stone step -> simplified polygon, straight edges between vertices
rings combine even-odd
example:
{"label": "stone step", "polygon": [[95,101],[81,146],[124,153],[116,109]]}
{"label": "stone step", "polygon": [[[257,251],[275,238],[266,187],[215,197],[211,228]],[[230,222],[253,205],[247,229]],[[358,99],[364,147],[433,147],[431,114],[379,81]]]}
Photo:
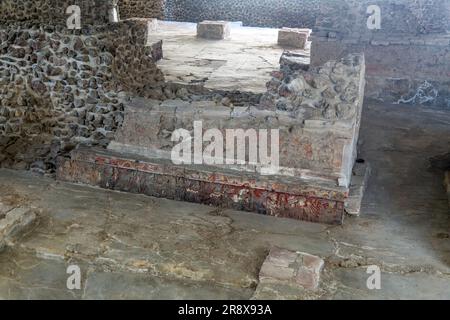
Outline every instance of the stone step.
{"label": "stone step", "polygon": [[347,188],[332,186],[326,183],[314,182],[296,177],[276,176],[259,176],[252,172],[241,172],[204,165],[175,165],[169,160],[158,158],[150,158],[115,152],[108,150],[85,148],[80,148],[71,152],[71,158],[59,158],[57,167],[57,176],[58,180],[87,184],[115,190],[137,193],[158,197],[204,204],[219,207],[270,215],[280,217],[332,224],[341,224],[344,216],[344,202],[349,193]]}
{"label": "stone step", "polygon": [[[162,101],[134,98],[126,104],[124,121],[106,150],[92,149],[79,149],[72,152],[70,159],[61,158],[58,165],[58,177],[62,180],[85,183],[106,188],[210,205],[265,214],[273,216],[334,224],[342,223],[344,215],[344,203],[348,196],[352,169],[356,156],[356,147],[363,101],[364,77],[364,56],[350,55],[344,59],[328,63],[322,67],[302,72],[294,71],[303,66],[299,61],[295,61],[274,74],[263,103],[240,107],[209,101],[168,100]],[[340,78],[346,88],[333,89]],[[349,94],[337,94],[343,90]]]}
{"label": "stone step", "polygon": [[365,162],[361,162],[357,161],[353,169],[352,174],[349,196],[345,202],[345,213],[352,215],[359,216],[361,212],[361,207],[364,194],[367,187],[368,182],[371,172],[370,165]]}

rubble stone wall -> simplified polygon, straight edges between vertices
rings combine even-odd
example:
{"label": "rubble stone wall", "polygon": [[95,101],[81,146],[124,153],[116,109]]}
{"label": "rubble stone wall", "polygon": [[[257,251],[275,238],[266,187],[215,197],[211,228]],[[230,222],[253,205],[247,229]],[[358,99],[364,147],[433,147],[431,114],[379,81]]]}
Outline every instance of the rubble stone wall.
{"label": "rubble stone wall", "polygon": [[[365,0],[359,1],[348,0],[344,1],[332,1],[322,6],[328,9],[329,14],[319,16],[312,37],[311,64],[320,65],[331,59],[337,59],[353,52],[365,52],[367,68],[366,76],[367,80],[366,96],[395,103],[430,104],[442,107],[450,107],[450,53],[448,49],[450,45],[450,37],[447,31],[450,30],[450,2],[443,0],[402,0],[398,1],[376,0]],[[379,5],[381,12],[381,30],[370,30],[367,26],[368,15],[366,11],[369,5]]]}
{"label": "rubble stone wall", "polygon": [[123,98],[126,92],[140,92],[163,81],[163,75],[156,67],[151,54],[152,46],[148,46],[146,42],[147,26],[146,21],[135,20],[88,28],[74,32],[52,26],[36,26],[29,28],[20,28],[3,26],[0,30],[0,166],[27,168],[31,165],[43,170],[48,170],[55,167],[54,159],[59,153],[72,148],[79,143],[106,145],[113,136],[113,132],[123,120]]}
{"label": "rubble stone wall", "polygon": [[[394,103],[406,103],[429,104],[450,108],[450,54],[448,49],[450,45],[450,1],[442,0],[275,0],[250,1],[224,0],[213,1],[201,0],[166,0],[166,18],[170,20],[198,22],[204,20],[235,20],[243,21],[244,25],[276,27],[307,27],[313,29],[311,63],[317,67],[330,60],[339,59],[350,53],[364,52],[366,56],[367,70],[367,79],[366,96]],[[381,30],[368,30],[367,23],[369,5],[378,5],[381,10]]]}
{"label": "rubble stone wall", "polygon": [[353,34],[371,36],[370,32],[360,27],[366,23],[367,16],[366,10],[369,5],[379,5],[382,11],[383,21],[383,29],[378,33],[415,34],[441,33],[450,29],[450,3],[446,0],[256,0],[100,0],[1,0],[0,5],[0,23],[11,22],[40,22],[56,24],[65,24],[67,19],[66,8],[71,5],[80,5],[83,24],[102,24],[108,22],[108,9],[117,2],[122,19],[139,17],[148,18],[164,18],[168,20],[198,22],[204,20],[220,20],[243,21],[245,25],[272,27],[306,27],[335,32],[339,34]]}
{"label": "rubble stone wall", "polygon": [[[376,36],[383,35],[389,36],[396,35],[409,35],[434,34],[444,33],[450,29],[450,3],[446,0],[321,0],[319,12],[314,30],[317,32],[332,33],[334,37],[341,38],[366,39],[371,39]],[[378,5],[381,11],[381,29],[375,31],[367,29],[367,19],[369,16],[367,10],[370,5]]]}
{"label": "rubble stone wall", "polygon": [[342,57],[351,52],[365,52],[367,66],[366,71],[367,84],[366,89],[366,96],[373,98],[396,103],[427,104],[445,107],[450,107],[450,37],[445,37],[424,39],[414,38],[373,40],[369,42],[360,42],[322,38],[313,38],[312,47],[311,64],[316,65],[321,65],[328,60]]}
{"label": "rubble stone wall", "polygon": [[67,8],[72,5],[78,5],[81,10],[82,25],[104,24],[108,22],[108,9],[115,0],[19,0],[2,0],[0,3],[0,24],[7,23],[40,23],[56,25],[65,25],[69,15],[65,13]]}
{"label": "rubble stone wall", "polygon": [[121,19],[138,18],[155,18],[162,19],[164,18],[165,2],[167,0],[119,0],[118,5]]}

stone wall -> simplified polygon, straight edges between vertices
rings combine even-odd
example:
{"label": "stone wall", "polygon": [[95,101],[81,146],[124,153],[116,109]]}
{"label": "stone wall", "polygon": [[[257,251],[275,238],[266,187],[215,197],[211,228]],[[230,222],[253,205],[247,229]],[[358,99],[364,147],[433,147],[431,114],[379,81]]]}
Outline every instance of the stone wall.
{"label": "stone wall", "polygon": [[252,26],[275,27],[305,27],[312,28],[319,13],[319,2],[322,0],[213,0],[166,0],[166,20],[194,22],[199,22],[205,20],[219,20],[242,21],[244,25]]}
{"label": "stone wall", "polygon": [[217,0],[213,1],[207,0],[166,0],[166,20],[197,22],[204,20],[220,20],[243,21],[244,25],[271,27],[303,27],[312,28],[317,25],[324,28],[335,29],[339,32],[365,32],[360,27],[360,23],[365,23],[367,5],[372,4],[380,5],[383,12],[384,22],[387,32],[414,33],[422,33],[441,32],[449,27],[449,20],[448,1],[444,0],[329,0]]}
{"label": "stone wall", "polygon": [[[329,60],[342,57],[352,52],[364,52],[366,57],[367,71],[366,75],[367,81],[366,96],[395,103],[430,104],[442,107],[450,107],[450,54],[448,49],[450,45],[450,36],[446,30],[450,30],[450,2],[443,0],[401,0],[397,1],[379,0],[347,0],[343,1],[331,1],[323,6],[320,13],[329,12],[318,17],[312,38],[311,63],[315,65],[320,65]],[[381,9],[381,30],[370,30],[367,26],[368,15],[366,11],[369,5],[379,5]]]}
{"label": "stone wall", "polygon": [[329,60],[341,57],[351,52],[365,52],[367,67],[367,76],[366,96],[373,98],[396,103],[429,104],[445,107],[450,107],[450,54],[449,49],[450,37],[444,36],[437,38],[387,38],[365,42],[359,42],[345,39],[341,40],[326,38],[313,38],[312,47],[311,64],[320,65]]}
{"label": "stone wall", "polygon": [[[314,30],[317,35],[323,35],[331,32],[334,38],[370,39],[382,35],[388,37],[395,35],[407,35],[411,36],[423,34],[444,33],[450,29],[450,2],[446,0],[321,0],[319,12]],[[380,7],[381,11],[381,29],[373,31],[367,28],[367,8],[371,5],[376,5]]]}
{"label": "stone wall", "polygon": [[147,46],[147,22],[143,20],[132,20],[114,24],[85,28],[81,31],[71,32],[62,27],[36,25],[30,28],[2,27],[0,33],[0,165],[19,168],[35,167],[40,170],[50,170],[55,167],[54,159],[60,153],[71,149],[79,143],[106,145],[112,137],[114,131],[123,119],[123,100],[127,92],[136,93],[149,90],[163,80],[163,76],[154,63],[152,53],[156,46]]}
{"label": "stone wall", "polygon": [[119,0],[118,5],[121,19],[136,18],[153,18],[164,19],[164,12],[165,0]]}
{"label": "stone wall", "polygon": [[66,25],[67,18],[70,16],[66,14],[66,9],[71,5],[78,5],[81,10],[82,25],[102,24],[108,22],[108,10],[113,0],[19,0],[2,0],[0,3],[0,24],[7,23],[40,23],[56,25]]}

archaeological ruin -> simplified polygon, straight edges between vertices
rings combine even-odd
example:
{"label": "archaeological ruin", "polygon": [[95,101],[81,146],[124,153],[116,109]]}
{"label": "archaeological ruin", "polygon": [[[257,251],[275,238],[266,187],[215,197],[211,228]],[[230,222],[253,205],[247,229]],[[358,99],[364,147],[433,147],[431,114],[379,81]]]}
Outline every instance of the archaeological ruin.
{"label": "archaeological ruin", "polygon": [[[69,0],[0,0],[0,299],[220,299],[261,300],[362,299],[450,299],[450,1],[440,0]],[[382,275],[382,290],[366,285],[369,269],[376,266]],[[81,270],[81,282],[69,286],[68,270]]]}

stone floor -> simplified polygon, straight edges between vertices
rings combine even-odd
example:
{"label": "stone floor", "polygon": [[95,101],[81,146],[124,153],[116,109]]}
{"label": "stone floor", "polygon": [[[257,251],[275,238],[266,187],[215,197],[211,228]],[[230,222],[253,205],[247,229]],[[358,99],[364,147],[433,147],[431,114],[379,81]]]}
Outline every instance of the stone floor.
{"label": "stone floor", "polygon": [[[158,67],[165,73],[166,81],[183,84],[203,84],[206,89],[229,90],[238,90],[242,92],[262,93],[266,92],[266,83],[270,76],[270,72],[279,70],[279,60],[284,49],[277,45],[278,29],[243,27],[236,23],[231,24],[231,38],[224,40],[214,40],[200,39],[196,37],[196,23],[158,21],[158,27],[156,31],[150,32],[149,37],[150,42],[163,40],[163,49],[164,59],[158,62]],[[291,52],[301,53],[309,56],[309,42],[306,50],[292,49]]]}
{"label": "stone floor", "polygon": [[[19,171],[0,170],[0,202],[8,200],[8,205],[39,207],[39,224],[33,231],[0,253],[0,299],[113,299],[180,299],[288,298],[293,299],[450,299],[450,213],[442,181],[443,173],[429,169],[428,158],[450,150],[450,111],[403,105],[383,105],[367,100],[363,114],[360,157],[371,163],[372,174],[363,204],[361,217],[348,217],[343,226],[328,226],[184,203],[69,184]],[[273,285],[262,289],[254,296],[260,268],[271,246],[309,253],[321,257],[325,262],[318,291],[308,293],[300,288]],[[82,270],[82,285],[80,290],[68,290],[66,268],[75,263]],[[378,265],[382,270],[380,291],[366,288],[367,265]]]}

